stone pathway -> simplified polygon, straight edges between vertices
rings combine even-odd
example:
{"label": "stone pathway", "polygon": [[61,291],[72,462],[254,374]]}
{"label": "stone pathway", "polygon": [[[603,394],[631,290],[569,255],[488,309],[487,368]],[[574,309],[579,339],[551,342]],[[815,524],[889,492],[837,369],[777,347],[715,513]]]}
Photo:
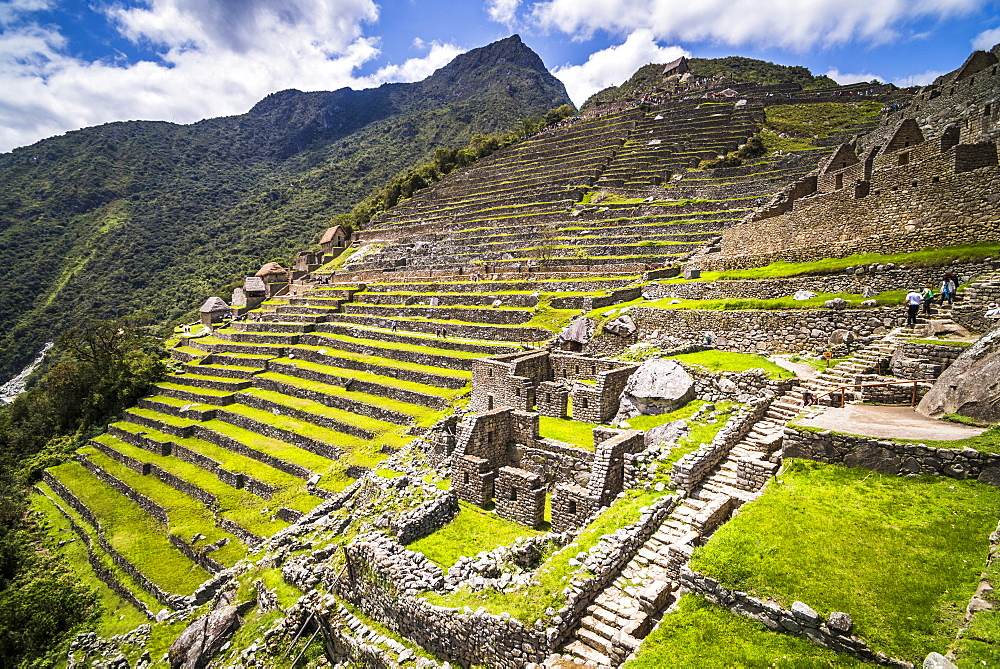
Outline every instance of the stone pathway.
{"label": "stone pathway", "polygon": [[824,407],[822,411],[814,416],[796,422],[800,425],[872,437],[923,440],[953,440],[976,436],[983,433],[985,429],[940,420],[922,415],[909,406],[891,406],[850,404],[842,408]]}
{"label": "stone pathway", "polygon": [[751,491],[738,486],[737,473],[741,460],[765,461],[772,475],[779,468],[774,456],[785,424],[802,409],[790,392],[775,400],[767,413],[731,451],[664,521],[660,527],[640,549],[609,587],[604,590],[586,610],[579,625],[564,644],[560,653],[550,656],[546,662],[546,667],[567,667],[577,665],[608,667],[619,666],[634,651],[666,610],[676,599],[676,579],[682,565],[686,564],[695,546],[728,518],[736,508],[762,495],[763,485]]}

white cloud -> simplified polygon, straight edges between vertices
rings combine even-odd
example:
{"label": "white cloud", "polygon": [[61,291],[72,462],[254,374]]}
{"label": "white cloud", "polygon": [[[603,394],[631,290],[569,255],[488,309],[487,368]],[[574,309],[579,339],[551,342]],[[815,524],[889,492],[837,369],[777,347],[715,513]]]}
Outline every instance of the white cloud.
{"label": "white cloud", "polygon": [[895,79],[893,83],[898,86],[902,87],[919,86],[923,86],[931,84],[938,77],[946,73],[947,71],[929,70],[922,73],[915,74]]}
{"label": "white cloud", "polygon": [[333,90],[346,86],[357,88],[376,86],[386,81],[414,81],[425,77],[462,51],[457,46],[433,42],[421,45],[430,51],[423,57],[385,66],[369,77],[356,77],[355,70],[379,55],[378,39],[364,36],[363,25],[378,19],[378,9],[372,0],[213,0],[152,0],[144,7],[126,9],[119,6],[106,10],[125,37],[159,50],[160,60],[118,65],[113,62],[89,62],[70,55],[69,46],[56,27],[36,25],[23,13],[44,4],[44,0],[16,0],[24,10],[0,34],[0,152],[67,131],[117,120],[154,119],[188,123],[209,117],[242,113],[269,93],[282,89]]}
{"label": "white cloud", "polygon": [[656,43],[650,30],[640,29],[630,34],[623,44],[592,53],[583,65],[555,67],[552,73],[563,82],[571,99],[579,106],[592,94],[609,86],[622,84],[641,66],[651,63],[666,63],[688,54],[682,47],[673,46],[661,47]]}
{"label": "white cloud", "polygon": [[975,36],[972,41],[972,48],[978,50],[988,50],[998,43],[1000,43],[1000,25],[998,27],[984,31]]}
{"label": "white cloud", "polygon": [[809,0],[671,0],[634,0],[616,3],[605,0],[544,0],[534,4],[530,11],[531,20],[541,28],[556,29],[584,40],[600,29],[623,35],[642,28],[650,29],[654,38],[661,41],[700,42],[734,45],[755,45],[803,50],[818,46],[829,46],[853,42],[884,43],[898,37],[901,24],[923,17],[940,18],[964,14],[982,8],[980,0]]}
{"label": "white cloud", "polygon": [[511,25],[514,21],[517,10],[520,4],[520,0],[487,0],[486,5],[487,13],[491,19],[496,22]]}
{"label": "white cloud", "polygon": [[832,79],[841,85],[844,85],[861,82],[869,82],[873,80],[877,80],[881,82],[886,82],[885,78],[872,73],[842,73],[836,68],[832,68],[825,73],[826,76]]}
{"label": "white cloud", "polygon": [[[369,76],[355,80],[358,84],[368,87],[373,87],[388,82],[411,82],[421,80],[431,75],[434,71],[447,64],[466,50],[452,44],[443,44],[432,40],[429,52],[424,58],[410,58],[400,65],[391,64],[381,68]],[[424,48],[428,45],[421,40],[418,46],[415,41],[414,45]]]}

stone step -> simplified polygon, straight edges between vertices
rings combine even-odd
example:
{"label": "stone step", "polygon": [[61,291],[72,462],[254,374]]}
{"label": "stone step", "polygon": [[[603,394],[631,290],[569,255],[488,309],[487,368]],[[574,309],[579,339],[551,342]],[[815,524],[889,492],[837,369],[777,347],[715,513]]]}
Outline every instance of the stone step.
{"label": "stone step", "polygon": [[611,659],[605,654],[592,648],[580,640],[575,640],[567,644],[563,649],[564,652],[580,659],[585,662],[594,662],[597,667],[611,667]]}

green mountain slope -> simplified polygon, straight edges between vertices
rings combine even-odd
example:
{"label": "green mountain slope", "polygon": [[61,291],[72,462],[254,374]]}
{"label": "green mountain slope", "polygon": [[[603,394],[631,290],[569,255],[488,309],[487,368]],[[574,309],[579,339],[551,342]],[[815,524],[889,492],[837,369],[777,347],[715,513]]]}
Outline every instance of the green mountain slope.
{"label": "green mountain slope", "polygon": [[82,318],[105,317],[149,309],[158,321],[169,321],[190,310],[217,288],[218,279],[255,271],[261,264],[307,246],[331,217],[344,212],[398,173],[428,159],[438,147],[464,145],[474,133],[504,131],[523,119],[569,102],[563,84],[549,74],[539,57],[514,36],[462,55],[424,81],[410,84],[387,84],[375,89],[304,93],[292,89],[270,95],[244,115],[211,119],[185,126],[161,122],[119,122],[76,131],[0,156],[0,250],[6,258],[0,270],[0,380],[9,376],[60,330]]}
{"label": "green mountain slope", "polygon": [[[688,59],[689,68],[696,76],[709,77],[719,75],[733,78],[739,81],[765,85],[786,84],[799,84],[804,89],[817,88],[838,85],[835,81],[824,75],[814,76],[807,68],[800,66],[786,66],[760,60],[735,56],[714,59],[692,58]],[[643,65],[623,84],[606,88],[594,94],[584,103],[583,108],[598,102],[606,102],[651,93],[664,84],[662,74],[664,63]]]}

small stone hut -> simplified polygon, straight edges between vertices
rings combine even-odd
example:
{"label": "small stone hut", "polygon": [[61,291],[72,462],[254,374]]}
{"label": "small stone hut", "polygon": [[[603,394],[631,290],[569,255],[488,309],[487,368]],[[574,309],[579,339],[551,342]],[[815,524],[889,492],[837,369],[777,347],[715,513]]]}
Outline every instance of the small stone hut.
{"label": "small stone hut", "polygon": [[218,297],[214,296],[207,299],[200,308],[201,323],[208,328],[212,328],[213,324],[222,321],[226,312],[231,312],[231,308],[225,301]]}
{"label": "small stone hut", "polygon": [[679,77],[689,72],[690,70],[688,62],[683,56],[665,65],[662,75],[666,80],[672,77]]}
{"label": "small stone hut", "polygon": [[320,247],[323,254],[336,256],[340,254],[347,245],[350,237],[345,229],[340,224],[327,229],[324,233],[320,240]]}

